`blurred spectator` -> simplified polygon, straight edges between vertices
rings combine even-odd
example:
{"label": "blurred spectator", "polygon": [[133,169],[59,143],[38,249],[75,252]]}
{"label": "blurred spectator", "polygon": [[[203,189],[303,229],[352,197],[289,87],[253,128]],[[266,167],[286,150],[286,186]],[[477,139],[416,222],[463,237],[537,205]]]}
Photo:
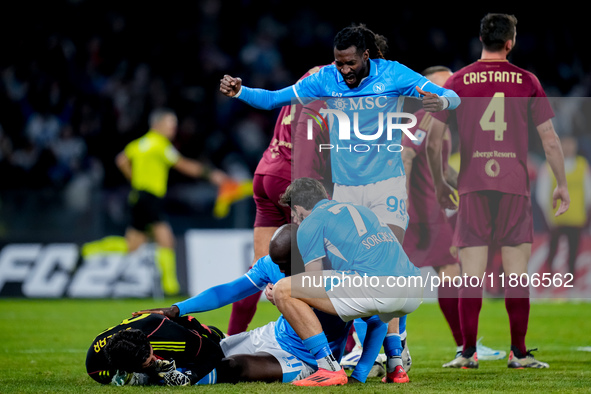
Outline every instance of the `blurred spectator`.
{"label": "blurred spectator", "polygon": [[71,125],[67,124],[62,127],[60,137],[50,143],[50,148],[52,153],[56,160],[55,164],[50,170],[50,175],[54,184],[58,185],[67,183],[77,172],[83,170],[83,165],[86,155],[86,142],[79,136],[75,135]]}
{"label": "blurred spectator", "polygon": [[[233,73],[251,81],[258,87],[271,89],[290,84],[307,69],[312,58],[314,63],[329,63],[326,53],[336,32],[349,22],[329,18],[334,6],[329,3],[300,4],[288,13],[279,0],[228,2],[205,0],[194,3],[176,2],[173,6],[144,8],[139,15],[136,4],[125,2],[76,0],[61,2],[37,2],[33,14],[25,3],[16,3],[5,24],[0,25],[0,49],[3,55],[0,64],[0,123],[5,129],[0,134],[0,164],[4,180],[1,187],[44,187],[61,188],[89,169],[87,163],[92,163],[93,171],[105,176],[91,176],[84,185],[109,189],[126,184],[114,165],[114,156],[130,141],[144,132],[150,110],[164,106],[178,108],[179,122],[188,129],[177,149],[230,171],[253,173],[260,153],[271,136],[276,112],[258,113],[220,95],[216,87],[223,73]],[[455,70],[472,61],[471,41],[478,38],[466,35],[464,25],[440,25],[441,15],[428,15],[419,6],[407,8],[393,24],[391,15],[363,9],[355,10],[355,18],[380,27],[392,44],[393,58],[417,69],[442,60]],[[557,29],[551,33],[535,26],[525,26],[521,40],[523,47],[520,63],[544,68],[538,74],[543,84],[561,96],[576,91],[580,97],[590,92],[589,60],[577,49],[584,46],[584,35],[570,33],[578,24],[569,22],[569,29]],[[582,135],[582,151],[591,152],[591,139]],[[424,32],[415,30],[418,15],[429,29]],[[231,27],[226,24],[227,15],[235,15]],[[417,57],[416,47],[428,48]],[[554,80],[557,69],[562,77]],[[417,34],[400,34],[412,30]]]}

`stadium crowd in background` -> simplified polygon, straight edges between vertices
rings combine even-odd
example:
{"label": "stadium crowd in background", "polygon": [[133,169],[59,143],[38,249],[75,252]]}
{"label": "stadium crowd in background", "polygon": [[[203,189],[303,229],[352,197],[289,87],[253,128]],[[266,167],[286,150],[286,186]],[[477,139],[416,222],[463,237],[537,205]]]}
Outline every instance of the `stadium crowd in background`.
{"label": "stadium crowd in background", "polygon": [[[3,110],[0,116],[0,167],[4,175],[1,188],[60,187],[81,176],[95,184],[107,187],[125,183],[112,162],[114,157],[124,145],[145,131],[149,110],[166,104],[179,112],[178,148],[189,157],[204,158],[227,170],[237,168],[252,173],[270,137],[275,115],[247,110],[217,95],[216,82],[225,72],[236,72],[255,86],[271,89],[289,85],[313,64],[329,63],[332,38],[343,24],[323,18],[324,6],[300,6],[292,13],[272,13],[277,1],[245,2],[232,6],[209,0],[190,6],[146,8],[140,17],[132,4],[114,6],[115,2],[72,1],[37,5],[35,14],[14,12],[12,20],[2,26],[6,33],[0,41],[3,57],[0,67],[0,100]],[[577,37],[568,31],[534,32],[530,25],[523,28],[516,62],[537,73],[549,96],[588,96],[591,85],[585,62],[576,49]],[[367,19],[390,39],[392,55],[417,70],[432,64],[444,64],[455,70],[477,58],[477,37],[466,35],[461,26],[433,26],[424,33],[400,34],[419,14],[409,6],[395,26],[380,24],[385,16],[367,14]],[[559,133],[577,135],[583,155],[591,159],[591,139],[587,130],[557,128]],[[241,24],[229,30],[220,20],[226,12],[240,13]],[[421,57],[413,53],[414,42],[421,44]],[[421,18],[429,27],[431,19],[422,14]],[[541,147],[534,144],[535,154],[541,153]]]}

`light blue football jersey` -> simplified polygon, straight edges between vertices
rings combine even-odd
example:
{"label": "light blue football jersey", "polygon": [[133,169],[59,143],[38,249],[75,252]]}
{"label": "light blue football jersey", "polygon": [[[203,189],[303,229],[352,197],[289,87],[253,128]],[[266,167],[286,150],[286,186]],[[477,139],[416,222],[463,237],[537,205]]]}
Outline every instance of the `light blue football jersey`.
{"label": "light blue football jersey", "polygon": [[[398,62],[381,59],[369,59],[370,69],[369,74],[356,88],[350,89],[335,65],[329,65],[292,86],[274,92],[243,87],[239,99],[257,108],[268,109],[291,104],[293,98],[303,104],[313,99],[321,98],[327,101],[328,109],[333,112],[324,116],[328,121],[330,134],[332,175],[334,183],[354,186],[365,185],[404,175],[404,169],[400,155],[402,131],[395,125],[409,121],[394,114],[403,112],[403,97],[420,97],[417,88],[446,97],[450,103],[448,109],[455,109],[461,101],[456,93],[432,83],[425,77]],[[349,132],[343,134],[344,122],[334,115],[335,109],[345,114],[349,124]]]}
{"label": "light blue football jersey", "polygon": [[316,259],[326,257],[330,263],[332,269],[343,271],[353,271],[370,276],[420,276],[420,270],[411,263],[390,228],[379,220],[377,216],[367,207],[343,203],[324,199],[317,203],[308,217],[303,220],[298,229],[298,247],[306,264]]}
{"label": "light blue football jersey", "polygon": [[[294,355],[299,359],[314,367],[317,365],[313,356],[304,345],[302,341],[282,314],[278,319],[275,325],[275,336],[278,343],[284,350]],[[339,317],[316,311],[317,316],[320,321],[334,356],[339,360],[343,353],[351,323],[344,323]],[[286,276],[280,271],[278,266],[273,262],[269,255],[267,255],[257,261],[254,265],[245,275],[249,278],[253,285],[262,290],[266,287],[267,283],[275,283]]]}
{"label": "light blue football jersey", "polygon": [[286,276],[281,272],[277,264],[272,261],[270,255],[266,255],[258,260],[247,272],[245,275],[249,278],[253,285],[263,291],[269,282],[274,284]]}

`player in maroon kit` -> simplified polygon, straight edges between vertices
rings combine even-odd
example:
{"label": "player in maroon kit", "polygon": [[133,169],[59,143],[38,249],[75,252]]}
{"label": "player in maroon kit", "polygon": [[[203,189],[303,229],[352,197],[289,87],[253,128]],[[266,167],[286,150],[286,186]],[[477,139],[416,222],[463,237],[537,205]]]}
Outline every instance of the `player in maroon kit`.
{"label": "player in maroon kit", "polygon": [[[428,112],[421,109],[414,113],[417,119],[417,125],[410,130],[417,139],[413,140],[404,135],[402,141],[403,149],[401,153],[407,179],[409,224],[404,239],[403,248],[416,267],[433,267],[439,276],[441,284],[438,288],[438,304],[450,328],[457,347],[456,356],[464,344],[460,324],[458,302],[458,287],[450,283],[453,278],[462,275],[454,247],[452,251],[453,224],[449,221],[445,210],[439,206],[435,193],[427,159],[426,149],[427,135],[432,118]],[[446,127],[442,143],[442,166],[446,181],[453,187],[457,188],[457,172],[453,167],[448,165],[448,158],[452,149],[451,131]],[[432,66],[421,73],[438,86],[442,86],[453,73],[450,69],[444,66]],[[481,360],[497,360],[505,357],[505,352],[491,349],[479,343],[477,347]]]}
{"label": "player in maroon kit", "polygon": [[[433,184],[427,160],[426,149],[426,138],[432,119],[431,114],[421,109],[414,114],[417,118],[417,125],[410,130],[418,140],[413,140],[403,135],[402,144],[404,148],[401,153],[407,179],[408,200],[407,207],[410,219],[403,243],[403,248],[413,263],[418,267],[432,266],[441,278],[449,278],[460,275],[460,268],[458,262],[451,252],[453,229],[447,218],[445,211],[439,205],[432,184]],[[445,281],[438,289],[438,301],[441,309],[449,325],[456,344],[460,346],[463,342],[459,320],[457,287]],[[451,133],[446,126],[442,144],[442,166],[446,181],[453,187],[457,187],[457,172],[447,163],[451,148]],[[435,66],[425,70],[423,74],[433,82],[442,87],[452,74],[451,70],[442,66]]]}
{"label": "player in maroon kit", "polygon": [[[269,243],[272,236],[279,227],[291,221],[291,208],[280,205],[279,198],[291,182],[292,178],[292,170],[294,178],[303,177],[310,177],[321,180],[327,187],[332,185],[330,174],[329,160],[317,151],[318,143],[328,143],[328,131],[320,132],[319,127],[313,122],[315,139],[307,140],[307,123],[301,119],[308,118],[301,113],[318,111],[323,102],[315,101],[304,106],[300,105],[283,106],[276,122],[272,140],[256,168],[253,183],[254,199],[256,206],[254,229],[254,262],[269,253]],[[248,325],[256,312],[256,307],[262,293],[259,292],[233,304],[229,323],[228,334],[233,335],[246,331]],[[308,71],[301,79],[315,73],[324,66],[316,66]],[[300,164],[292,169],[292,157]]]}
{"label": "player in maroon kit", "polygon": [[[465,280],[459,290],[460,319],[463,338],[463,353],[443,367],[477,368],[476,338],[483,293],[482,283],[487,263],[488,248],[494,244],[500,246],[505,276],[526,274],[533,238],[533,225],[527,165],[528,141],[528,118],[532,120],[542,141],[546,157],[557,180],[557,186],[553,194],[553,203],[561,202],[556,215],[564,213],[568,208],[570,200],[565,175],[563,153],[551,120],[554,115],[539,81],[532,73],[508,63],[507,56],[515,45],[517,20],[514,16],[503,14],[488,14],[481,20],[480,37],[483,47],[481,59],[455,73],[446,83],[445,87],[452,89],[462,98],[462,103],[455,111],[459,133],[461,162],[458,180],[459,206],[453,241],[458,248],[463,275],[476,280]],[[511,352],[507,363],[510,368],[547,368],[548,364],[536,360],[526,348],[525,341],[529,317],[529,287],[507,281],[504,285],[505,303],[509,318],[511,337]],[[441,156],[441,147],[450,111],[434,114],[427,140],[427,154],[438,200],[443,208],[456,208],[451,196],[453,190],[444,178]]]}

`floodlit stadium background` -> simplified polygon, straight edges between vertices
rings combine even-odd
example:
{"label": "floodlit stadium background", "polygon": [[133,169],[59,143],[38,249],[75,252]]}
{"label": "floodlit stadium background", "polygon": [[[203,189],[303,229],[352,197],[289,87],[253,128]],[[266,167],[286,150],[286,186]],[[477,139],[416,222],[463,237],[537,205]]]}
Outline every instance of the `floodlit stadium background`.
{"label": "floodlit stadium background", "polygon": [[[314,4],[273,1],[177,1],[162,3],[70,0],[46,2],[28,1],[3,6],[0,27],[0,254],[8,246],[37,245],[33,250],[22,247],[28,257],[22,269],[0,279],[0,296],[22,295],[25,281],[34,273],[34,266],[48,254],[72,257],[78,244],[113,234],[123,234],[126,225],[125,204],[129,187],[114,165],[114,156],[130,141],[147,131],[147,114],[154,108],[165,104],[179,113],[179,128],[175,144],[184,155],[205,160],[240,178],[250,178],[272,134],[277,111],[258,111],[219,94],[218,81],[226,73],[241,77],[247,86],[274,89],[290,85],[314,65],[331,63],[333,35],[351,22],[361,22],[389,39],[388,59],[397,60],[417,71],[439,63],[456,70],[476,60],[480,54],[478,31],[480,18],[488,12],[512,13],[518,18],[517,45],[510,61],[537,74],[549,97],[589,97],[591,92],[590,63],[583,34],[582,13],[570,8],[535,10],[522,6],[486,8],[476,5],[466,8],[443,4],[433,7],[400,4],[382,9],[362,2]],[[243,272],[249,264],[254,206],[251,199],[236,204],[227,218],[218,220],[211,213],[216,190],[206,182],[190,180],[172,171],[167,206],[178,242],[179,272],[184,290],[191,293],[210,285],[215,268],[192,276],[185,266],[204,268],[204,260],[227,264],[230,280]],[[88,282],[46,285],[47,292],[28,294],[32,296],[107,296],[146,295],[151,283],[148,272],[139,283],[141,256],[125,274],[113,260],[111,276],[119,278],[117,284],[104,284],[94,292],[86,293]],[[556,122],[559,135],[576,135],[581,153],[591,162],[591,128],[583,126],[562,128]],[[545,245],[547,227],[540,207],[534,202],[535,250]],[[591,270],[591,241],[588,224],[580,250],[579,266],[584,274]],[[543,152],[538,138],[530,138],[533,187]],[[72,271],[58,265],[53,270]]]}

